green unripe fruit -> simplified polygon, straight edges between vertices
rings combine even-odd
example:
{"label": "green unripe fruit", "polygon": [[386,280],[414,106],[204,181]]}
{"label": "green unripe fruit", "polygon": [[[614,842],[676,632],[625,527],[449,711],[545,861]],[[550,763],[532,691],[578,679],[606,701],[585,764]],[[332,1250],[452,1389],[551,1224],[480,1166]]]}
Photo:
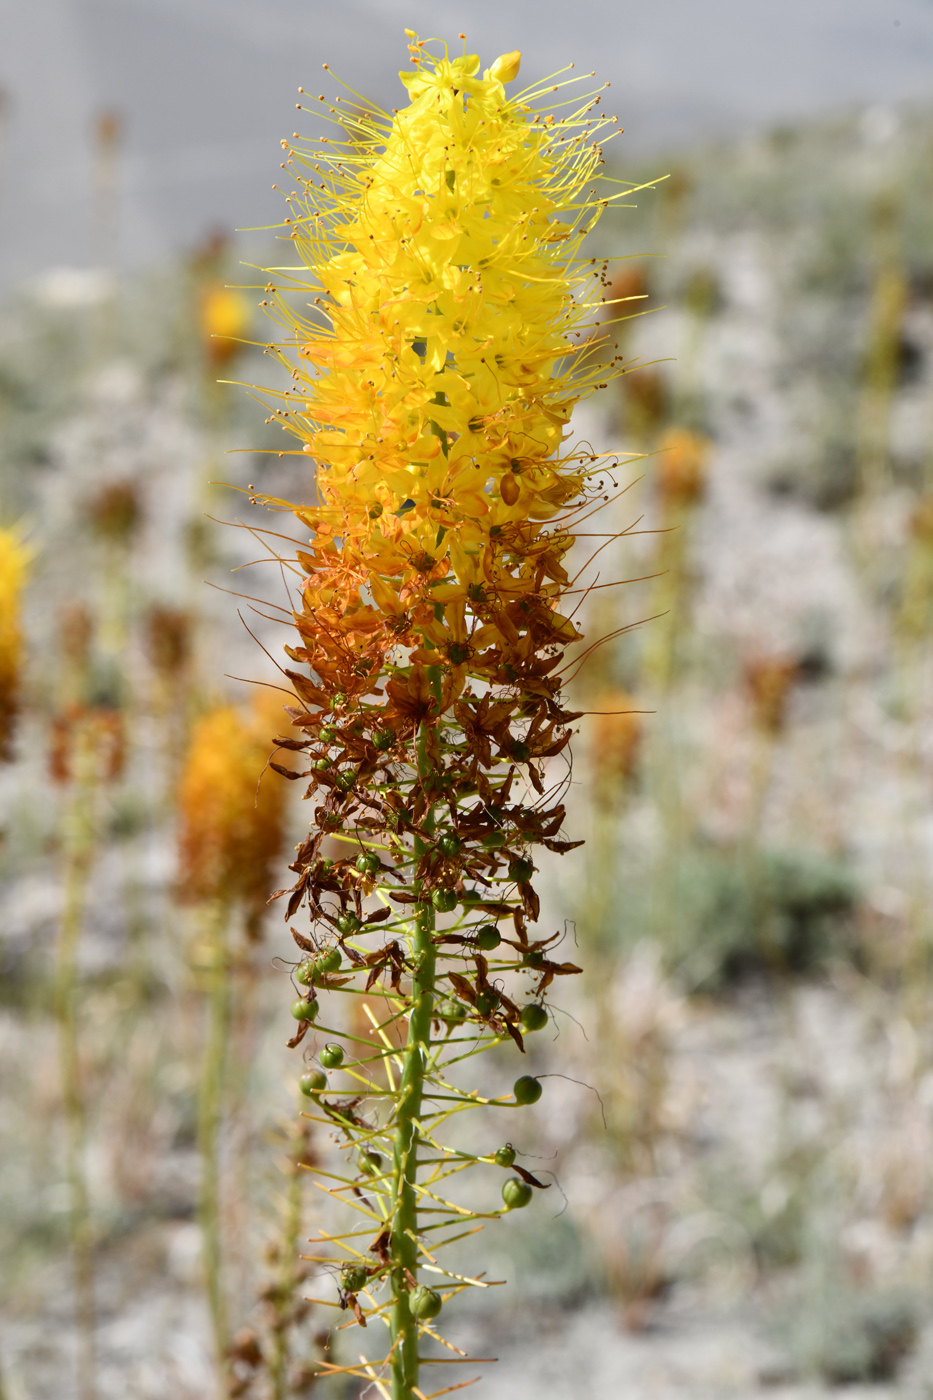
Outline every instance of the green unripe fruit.
{"label": "green unripe fruit", "polygon": [[456,891],[447,889],[437,889],[432,892],[432,902],[433,906],[438,912],[449,913],[455,909],[458,901]]}
{"label": "green unripe fruit", "polygon": [[530,748],[526,743],[519,741],[512,745],[510,756],[516,762],[526,762],[530,757]]}
{"label": "green unripe fruit", "polygon": [[350,791],[356,784],[357,776],[355,770],[346,770],[336,775],[335,784],[339,790],[346,792]]}
{"label": "green unripe fruit", "polygon": [[315,771],[322,772],[328,770],[331,766],[331,759],[325,756],[322,756],[313,762],[312,767]]}
{"label": "green unripe fruit", "polygon": [[340,732],[332,725],[323,725],[319,732],[320,741],[327,744],[331,744],[336,742]]}
{"label": "green unripe fruit", "polygon": [[523,857],[516,857],[510,861],[508,871],[510,879],[519,882],[526,882],[530,880],[535,871],[535,867],[532,861]]}
{"label": "green unripe fruit", "polygon": [[466,907],[470,907],[481,902],[482,896],[480,892],[471,887],[467,887],[462,892],[460,896],[461,903]]}
{"label": "green unripe fruit", "polygon": [[336,921],[339,932],[345,935],[356,933],[361,929],[362,925],[360,919],[354,914],[343,914],[338,917]]}
{"label": "green unripe fruit", "polygon": [[301,985],[308,986],[313,983],[317,965],[313,960],[309,959],[302,962],[295,971],[295,978]]}
{"label": "green unripe fruit", "polygon": [[330,704],[330,708],[335,711],[344,707],[347,703],[348,696],[343,692],[337,692],[332,698]]}
{"label": "green unripe fruit", "polygon": [[340,1045],[329,1043],[323,1047],[319,1055],[320,1062],[325,1069],[336,1069],[340,1067],[344,1058],[344,1050]]}
{"label": "green unripe fruit", "polygon": [[536,1103],[542,1096],[542,1087],[538,1079],[529,1075],[524,1075],[514,1082],[513,1091],[516,1103],[520,1105],[530,1105]]}
{"label": "green unripe fruit", "polygon": [[377,730],[373,736],[373,743],[377,750],[384,752],[392,748],[396,736],[392,730]]}
{"label": "green unripe fruit", "polygon": [[323,1091],[327,1086],[327,1076],[319,1070],[310,1070],[299,1077],[299,1087],[302,1094],[311,1097]]}
{"label": "green unripe fruit", "polygon": [[361,1171],[366,1175],[373,1177],[378,1175],[381,1171],[383,1160],[381,1154],[375,1151],[361,1150],[358,1156],[358,1164]]}
{"label": "green unripe fruit", "polygon": [[524,1006],[521,1013],[521,1024],[523,1029],[529,1033],[543,1029],[548,1023],[548,1014],[546,1008],[538,1003],[529,1003]]}
{"label": "green unripe fruit", "polygon": [[454,857],[460,853],[461,847],[461,842],[458,836],[451,835],[441,837],[438,843],[438,848],[442,855],[449,857]]}
{"label": "green unripe fruit", "polygon": [[291,1015],[297,1022],[311,1022],[317,1017],[319,1010],[319,1003],[312,997],[307,999],[303,998],[294,1001],[290,1008]]}
{"label": "green unripe fruit", "polygon": [[355,1294],[365,1287],[368,1280],[368,1273],[366,1267],[361,1264],[345,1264],[341,1270],[341,1286],[345,1292]]}
{"label": "green unripe fruit", "polygon": [[504,1182],[502,1188],[502,1198],[508,1210],[523,1208],[528,1205],[532,1198],[533,1191],[531,1186],[518,1178],[511,1177]]}
{"label": "green unripe fruit", "polygon": [[534,948],[527,951],[523,956],[523,965],[530,968],[536,969],[543,966],[545,959],[545,955],[541,949]]}
{"label": "green unripe fruit", "polygon": [[498,1005],[500,999],[498,994],[490,989],[486,989],[478,993],[475,1000],[475,1007],[477,1012],[483,1017],[487,1017],[493,1013]]}
{"label": "green unripe fruit", "polygon": [[482,844],[484,848],[490,850],[500,848],[506,844],[507,840],[507,834],[501,831],[493,831],[482,837]]}
{"label": "green unripe fruit", "polygon": [[336,971],[340,968],[342,960],[341,954],[339,949],[334,946],[326,950],[319,960],[319,964],[320,968],[323,973],[332,973]]}
{"label": "green unripe fruit", "polygon": [[316,872],[319,878],[327,878],[331,873],[335,864],[332,859],[324,858],[318,862]]}
{"label": "green unripe fruit", "polygon": [[438,1316],[442,1309],[443,1301],[440,1294],[434,1290],[420,1285],[409,1293],[409,1306],[413,1316],[421,1321],[428,1321]]}
{"label": "green unripe fruit", "polygon": [[374,875],[379,871],[381,863],[378,856],[373,853],[368,853],[359,856],[355,862],[356,868],[361,874],[368,875]]}
{"label": "green unripe fruit", "polygon": [[514,1163],[516,1155],[515,1149],[509,1145],[498,1148],[494,1155],[495,1164],[503,1168],[510,1168]]}
{"label": "green unripe fruit", "polygon": [[450,998],[445,998],[437,1003],[434,1009],[434,1014],[437,1019],[450,1023],[462,1022],[466,1015],[466,1009],[463,1004]]}
{"label": "green unripe fruit", "polygon": [[501,935],[494,924],[485,924],[476,933],[473,940],[476,947],[483,951],[491,951],[497,948],[501,942]]}

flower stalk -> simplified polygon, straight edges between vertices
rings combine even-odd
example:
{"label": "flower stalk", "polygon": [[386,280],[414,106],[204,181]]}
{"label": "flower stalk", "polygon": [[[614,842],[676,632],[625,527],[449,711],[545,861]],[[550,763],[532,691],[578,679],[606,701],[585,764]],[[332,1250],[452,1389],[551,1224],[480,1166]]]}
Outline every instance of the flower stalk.
{"label": "flower stalk", "polygon": [[[521,1074],[511,1095],[493,1097],[460,1087],[460,1066],[505,1042],[524,1054],[526,1036],[549,1022],[548,992],[555,980],[581,970],[557,955],[560,935],[536,936],[535,845],[560,853],[578,843],[563,838],[565,770],[554,767],[579,716],[562,703],[567,650],[581,635],[572,617],[586,591],[566,565],[577,531],[615,491],[607,459],[567,437],[572,406],[620,370],[603,352],[610,336],[608,261],[582,257],[581,243],[605,208],[631,187],[598,196],[590,185],[602,164],[600,93],[566,102],[567,81],[548,81],[509,97],[521,55],[504,55],[481,74],[477,55],[433,52],[409,30],[412,70],[401,75],[410,104],[388,115],[361,101],[322,102],[339,135],[286,147],[283,167],[294,182],[285,232],[301,263],[269,273],[262,305],[283,327],[282,339],[265,347],[288,371],[291,386],[272,396],[272,417],[316,466],[312,504],[252,498],[296,516],[302,535],[290,557],[270,530],[276,556],[299,582],[289,669],[291,730],[276,742],[305,766],[271,765],[292,780],[309,780],[314,822],[293,863],[285,917],[307,910],[310,930],[291,929],[297,948],[294,1047],[305,1046],[308,1116],[338,1139],[342,1160],[318,1177],[346,1220],[308,1259],[334,1280],[318,1303],[345,1311],[357,1325],[385,1324],[390,1345],[381,1360],[321,1363],[321,1374],[359,1376],[392,1400],[416,1400],[441,1309],[466,1288],[492,1286],[444,1267],[443,1249],[548,1187],[517,1162],[510,1144],[488,1151],[461,1129],[462,1113],[482,1105],[517,1110],[541,1097],[540,1082]],[[460,1171],[479,1165],[510,1172],[497,1207],[469,1208],[450,1196]],[[354,1005],[374,1020],[363,1032]]]}

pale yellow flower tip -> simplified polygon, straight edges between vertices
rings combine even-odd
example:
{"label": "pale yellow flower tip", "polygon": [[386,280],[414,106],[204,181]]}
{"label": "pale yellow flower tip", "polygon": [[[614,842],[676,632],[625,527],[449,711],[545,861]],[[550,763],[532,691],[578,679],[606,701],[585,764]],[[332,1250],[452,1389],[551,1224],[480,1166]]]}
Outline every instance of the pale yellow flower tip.
{"label": "pale yellow flower tip", "polygon": [[521,58],[521,51],[514,51],[498,57],[489,70],[490,76],[504,84],[514,79],[519,73]]}

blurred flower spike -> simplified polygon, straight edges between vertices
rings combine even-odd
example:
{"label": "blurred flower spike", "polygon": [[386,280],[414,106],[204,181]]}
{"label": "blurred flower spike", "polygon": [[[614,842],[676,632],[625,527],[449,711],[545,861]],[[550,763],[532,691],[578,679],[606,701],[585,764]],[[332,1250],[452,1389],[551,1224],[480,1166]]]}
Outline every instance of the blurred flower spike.
{"label": "blurred flower spike", "polygon": [[[539,913],[533,846],[563,853],[565,765],[546,774],[545,765],[565,750],[576,718],[562,703],[566,649],[582,636],[573,618],[581,597],[566,567],[576,528],[614,494],[610,462],[568,438],[573,405],[620,371],[606,356],[609,261],[583,257],[581,244],[609,203],[632,192],[600,177],[600,131],[617,123],[599,113],[599,93],[567,102],[568,78],[505,94],[520,69],[520,54],[505,54],[481,73],[478,56],[435,51],[409,30],[412,68],[400,75],[409,101],[391,116],[357,100],[320,101],[339,135],[283,144],[291,190],[285,230],[301,266],[270,271],[263,304],[285,332],[272,352],[289,371],[290,388],[268,392],[273,416],[315,468],[316,502],[293,504],[254,494],[253,499],[292,512],[312,536],[291,562],[298,579],[291,721],[301,736],[277,741],[306,760],[298,770],[272,763],[317,801],[310,833],[297,852],[286,918],[307,906],[311,934],[292,929],[303,959],[294,976],[309,991],[292,1004],[297,1046],[319,1016],[318,994],[371,995],[381,1011],[376,1036],[362,1052],[353,1034],[325,1067],[351,1079],[345,1100],[323,1071],[302,1076],[320,1121],[337,1130],[346,1161],[323,1184],[339,1201],[364,1200],[380,1232],[369,1246],[343,1235],[339,1301],[362,1326],[370,1313],[389,1320],[392,1400],[419,1396],[419,1341],[448,1299],[474,1283],[437,1265],[436,1250],[476,1222],[526,1205],[541,1182],[520,1167],[502,1187],[500,1210],[480,1214],[449,1202],[450,1176],[481,1161],[500,1169],[516,1155],[481,1159],[443,1142],[448,1117],[481,1101],[444,1068],[509,1040],[524,1052],[524,1037],[550,1024],[544,999],[555,979],[581,970],[555,956],[559,935],[532,936]],[[524,1074],[505,1103],[528,1106],[542,1095],[540,1082]],[[327,1032],[340,1035],[339,1010],[327,1005]],[[432,1269],[430,1288],[419,1283],[420,1268]],[[372,1381],[374,1370],[343,1368]]]}
{"label": "blurred flower spike", "polygon": [[243,348],[243,338],[248,334],[253,314],[252,304],[243,293],[215,281],[204,288],[201,294],[199,313],[199,327],[205,356],[212,368],[221,369],[236,357]]}
{"label": "blurred flower spike", "polygon": [[219,706],[205,714],[196,725],[191,738],[179,791],[179,885],[184,898],[193,901],[216,901],[228,907],[238,904],[246,911],[248,931],[255,933],[270,892],[274,866],[283,842],[285,789],[277,775],[263,772],[271,750],[267,736],[281,707],[271,706],[264,698],[246,715],[232,705]]}
{"label": "blurred flower spike", "polygon": [[11,758],[15,726],[19,705],[24,652],[21,613],[22,596],[32,552],[24,543],[20,532],[15,528],[0,528],[0,760],[6,761]]}

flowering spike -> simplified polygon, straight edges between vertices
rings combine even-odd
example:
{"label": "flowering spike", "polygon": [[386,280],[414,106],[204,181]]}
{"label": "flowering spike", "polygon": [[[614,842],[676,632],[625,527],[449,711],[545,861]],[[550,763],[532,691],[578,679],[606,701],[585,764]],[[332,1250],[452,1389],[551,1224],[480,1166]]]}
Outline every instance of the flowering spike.
{"label": "flowering spike", "polygon": [[[284,329],[275,352],[292,380],[273,400],[272,415],[317,465],[315,499],[299,506],[254,496],[293,513],[310,535],[291,563],[300,583],[289,677],[297,698],[288,748],[304,752],[315,821],[294,862],[287,918],[306,905],[312,929],[293,933],[299,949],[297,1028],[290,1043],[327,1049],[327,1089],[312,1070],[310,1113],[339,1137],[345,1159],[321,1183],[356,1221],[330,1240],[341,1268],[338,1301],[360,1325],[373,1313],[390,1320],[391,1347],[381,1369],[360,1371],[399,1400],[419,1396],[419,1336],[456,1293],[483,1283],[449,1271],[437,1260],[446,1243],[527,1200],[526,1187],[547,1187],[523,1169],[504,1199],[493,1180],[488,1209],[476,1212],[450,1199],[451,1177],[482,1160],[493,1173],[499,1158],[476,1156],[449,1141],[452,1115],[491,1100],[463,1089],[449,1067],[509,1040],[522,1053],[526,1036],[548,1024],[547,994],[555,979],[580,971],[556,953],[557,936],[536,936],[535,848],[564,852],[562,786],[547,764],[566,749],[573,719],[561,697],[561,659],[581,633],[562,604],[574,527],[606,498],[606,461],[567,440],[572,406],[616,371],[600,356],[603,286],[598,263],[580,258],[581,242],[609,202],[591,187],[601,161],[591,94],[572,109],[538,109],[528,93],[510,100],[503,86],[518,73],[520,54],[505,54],[481,75],[477,55],[451,57],[407,31],[412,68],[401,75],[409,104],[389,116],[367,106],[330,108],[339,136],[289,145],[289,169],[302,177],[284,226],[303,266],[276,270],[266,307]],[[522,1075],[500,1105],[531,1104],[542,1092],[538,1081]],[[359,1241],[359,1212],[372,1221],[373,1241]]]}

